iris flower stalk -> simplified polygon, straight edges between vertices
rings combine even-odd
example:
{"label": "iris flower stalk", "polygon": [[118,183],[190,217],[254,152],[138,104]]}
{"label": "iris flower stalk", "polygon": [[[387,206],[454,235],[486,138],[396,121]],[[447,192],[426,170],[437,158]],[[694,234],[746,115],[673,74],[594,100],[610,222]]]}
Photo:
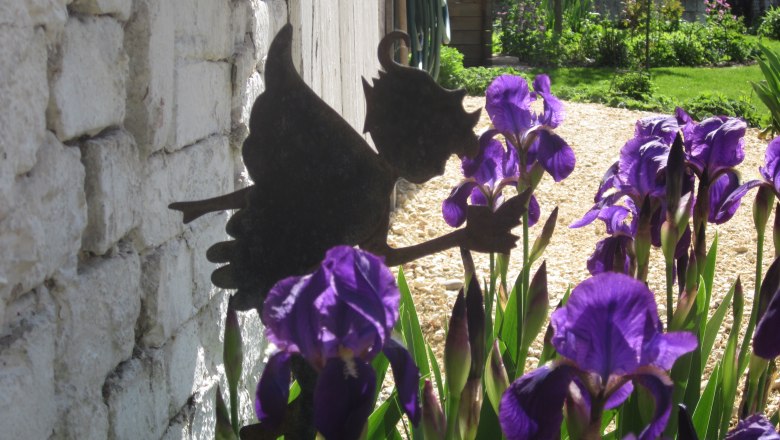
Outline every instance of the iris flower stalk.
{"label": "iris flower stalk", "polygon": [[[752,337],[756,324],[760,318],[759,313],[758,300],[762,283],[763,253],[763,248],[765,240],[765,231],[775,198],[780,195],[780,136],[769,142],[765,154],[765,164],[758,169],[763,179],[748,181],[732,192],[723,204],[720,210],[728,210],[734,205],[738,205],[743,197],[752,189],[758,187],[753,207],[753,217],[757,235],[754,302],[740,355],[743,361],[740,367],[740,374],[747,366],[747,342]],[[779,251],[776,247],[775,257]],[[776,225],[778,212],[776,214]]]}
{"label": "iris flower stalk", "polygon": [[[416,427],[420,417],[418,392],[419,371],[408,351],[390,336],[399,315],[400,294],[392,274],[379,257],[348,246],[338,246],[329,250],[320,268],[310,275],[290,277],[278,282],[270,291],[264,305],[262,318],[268,338],[278,349],[269,359],[257,386],[255,408],[259,421],[271,429],[293,424],[312,424],[327,439],[358,439],[375,401],[376,377],[370,362],[382,351],[390,362],[402,409]],[[286,420],[291,365],[302,360],[317,372],[312,398],[313,420]]]}
{"label": "iris flower stalk", "polygon": [[[516,149],[519,162],[517,192],[528,190],[534,191],[546,171],[558,182],[569,176],[573,170],[576,162],[574,152],[564,139],[554,133],[554,129],[563,122],[565,115],[561,101],[550,92],[550,78],[546,75],[537,75],[533,82],[533,92],[531,92],[526,81],[521,76],[503,75],[496,78],[486,90],[486,108],[494,128],[504,136],[508,147]],[[523,217],[523,268],[521,284],[522,294],[518,303],[520,310],[525,310],[530,279],[529,256],[529,233],[531,205]],[[531,105],[539,96],[543,101],[543,111],[540,115],[531,110]]]}
{"label": "iris flower stalk", "polygon": [[662,433],[670,417],[674,385],[667,373],[679,357],[697,348],[696,336],[688,332],[663,333],[653,294],[644,283],[624,274],[606,272],[585,280],[574,289],[567,304],[552,314],[551,323],[554,333],[551,342],[562,358],[524,375],[510,386],[500,401],[499,419],[503,432],[509,440],[556,437],[560,432],[564,403],[569,411],[579,414],[581,438],[600,438],[602,414],[604,410],[617,407],[628,398],[637,383],[647,389],[656,402],[652,421],[639,435],[639,439],[654,439]]}

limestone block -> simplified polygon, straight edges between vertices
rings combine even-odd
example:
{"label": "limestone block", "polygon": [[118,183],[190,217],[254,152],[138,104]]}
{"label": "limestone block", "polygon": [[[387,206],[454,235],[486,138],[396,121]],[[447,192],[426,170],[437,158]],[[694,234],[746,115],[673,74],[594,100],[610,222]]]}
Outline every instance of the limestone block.
{"label": "limestone block", "polygon": [[[233,190],[232,179],[232,153],[227,138],[222,136],[215,136],[172,154],[157,154],[150,157],[145,167],[145,173],[142,182],[142,199],[145,203],[142,221],[139,227],[135,230],[139,248],[144,249],[158,246],[184,230],[181,213],[167,208],[170,203],[178,201],[203,199],[228,193]],[[194,225],[211,217],[225,214],[207,214],[191,224]]]}
{"label": "limestone block", "polygon": [[253,422],[256,418],[254,410],[254,391],[258,382],[264,366],[264,355],[267,348],[267,341],[264,335],[264,327],[258,314],[254,311],[239,313],[239,324],[241,329],[242,339],[244,343],[243,348],[244,357],[242,377],[240,383],[240,400],[242,404],[239,413],[241,419],[248,422]]}
{"label": "limestone block", "polygon": [[249,15],[248,31],[252,39],[254,50],[254,58],[258,61],[267,55],[269,46],[275,33],[271,34],[271,18],[269,14],[269,6],[268,2],[260,0],[250,0],[251,8],[251,15]]}
{"label": "limestone block", "polygon": [[77,277],[63,282],[63,287],[54,292],[59,312],[59,322],[57,340],[57,382],[63,384],[68,383],[77,390],[88,390],[97,383],[102,384],[105,378],[123,361],[131,357],[135,343],[135,325],[141,310],[141,265],[139,256],[135,253],[121,252],[117,256],[107,259],[95,258],[82,265]]}
{"label": "limestone block", "polygon": [[223,62],[197,62],[193,63],[183,62],[176,67],[175,149],[192,144],[213,134],[227,133],[230,128],[231,85],[230,64]]}
{"label": "limestone block", "polygon": [[87,14],[102,15],[110,15],[114,16],[121,21],[126,21],[130,15],[132,3],[132,0],[74,0],[70,7],[74,11]]}
{"label": "limestone block", "polygon": [[231,12],[231,27],[233,35],[233,41],[232,43],[234,47],[243,44],[247,31],[248,17],[251,13],[250,9],[250,1],[248,0],[233,1]]}
{"label": "limestone block", "polygon": [[176,14],[176,45],[177,57],[193,60],[226,60],[232,54],[233,36],[231,29],[231,7],[228,0],[172,0]]}
{"label": "limestone block", "polygon": [[[0,25],[0,73],[0,94],[3,98],[3,104],[0,108],[0,131],[3,135],[0,144],[0,174],[9,173],[8,177],[12,178],[28,171],[33,167],[38,147],[45,141],[46,119],[46,107],[49,99],[48,82],[46,74],[48,56],[45,38],[42,30],[35,31],[31,26],[18,27],[7,25]],[[6,208],[0,207],[0,214]]]}
{"label": "limestone block", "polygon": [[193,306],[192,295],[192,255],[184,242],[177,240],[173,240],[143,256],[143,269],[142,284],[144,296],[141,324],[141,341],[145,346],[160,347],[176,332],[179,327],[198,312]]}
{"label": "limestone block", "polygon": [[55,395],[54,370],[55,334],[54,314],[49,301],[40,301],[38,309],[26,316],[14,325],[10,334],[0,339],[0,363],[2,374],[0,374],[0,412],[0,431],[3,437],[11,439],[32,438],[49,438],[56,423],[58,423]]}
{"label": "limestone block", "polygon": [[124,125],[134,136],[141,150],[147,155],[160,150],[173,140],[174,74],[174,66],[175,54],[174,50],[175,20],[172,1],[138,0],[134,2],[133,14],[125,29],[125,45],[130,61],[130,73],[127,90],[127,113]]}
{"label": "limestone block", "polygon": [[248,132],[249,120],[251,113],[252,106],[257,98],[264,90],[264,82],[262,76],[256,69],[254,61],[248,51],[242,51],[237,54],[234,72],[235,77],[234,82],[235,86],[233,92],[231,115],[233,123],[234,131],[238,126]]}
{"label": "limestone block", "polygon": [[[215,434],[216,414],[216,396],[217,388],[216,384],[213,384],[196,395],[194,401],[195,410],[191,424],[191,434],[192,438],[203,439],[207,439],[214,438]],[[222,397],[227,400],[227,392]]]}
{"label": "limestone block", "polygon": [[86,172],[85,187],[88,210],[88,220],[82,243],[82,249],[100,255],[104,254],[132,229],[138,225],[142,206],[140,198],[141,186],[141,164],[135,143],[129,134],[119,129],[99,138],[94,138],[84,142],[81,147],[82,159]]}
{"label": "limestone block", "polygon": [[86,223],[87,210],[83,187],[85,172],[79,158],[79,149],[64,146],[49,132],[47,138],[38,151],[36,165],[30,172],[18,179],[13,189],[19,204],[0,224],[0,277],[0,301],[12,299],[38,285],[57,271],[68,265],[75,267],[75,259],[81,244],[81,235]]}
{"label": "limestone block", "polygon": [[167,381],[170,394],[169,414],[174,415],[186,404],[188,399],[205,383],[216,381],[214,371],[210,372],[206,363],[205,350],[200,341],[197,322],[193,319],[184,324],[166,344],[164,350],[167,369]]}
{"label": "limestone block", "polygon": [[192,301],[195,308],[199,310],[208,304],[214,296],[223,294],[221,289],[216,288],[211,282],[211,273],[218,266],[206,259],[206,251],[212,244],[230,239],[225,230],[227,214],[216,215],[194,225],[185,231],[184,237],[191,252],[193,273],[192,294]]}
{"label": "limestone block", "polygon": [[[205,362],[210,370],[218,367],[222,369],[223,344],[225,323],[229,295],[226,293],[214,297],[211,302],[201,309],[195,318],[198,326],[198,332],[201,344],[204,349]],[[224,373],[219,373],[220,378],[224,377]]]}
{"label": "limestone block", "polygon": [[57,42],[63,31],[68,18],[67,4],[73,0],[26,0],[28,12],[32,21],[35,26],[42,26],[45,31],[47,42],[52,45]]}
{"label": "limestone block", "polygon": [[109,17],[71,17],[66,24],[62,39],[59,56],[53,60],[54,68],[50,70],[50,98],[47,113],[49,128],[55,132],[60,140],[67,140],[85,134],[95,134],[107,127],[118,126],[123,122],[125,115],[126,84],[128,72],[128,59],[123,47],[123,29],[120,23]]}
{"label": "limestone block", "polygon": [[103,392],[108,407],[109,421],[109,438],[119,440],[127,439],[131,440],[153,438],[160,438],[168,424],[168,394],[166,380],[166,369],[162,354],[159,350],[154,350],[124,363],[106,381]]}
{"label": "limestone block", "polygon": [[[59,395],[59,400],[63,401],[58,423],[55,427],[54,439],[104,440],[108,438],[109,429],[108,408],[103,400],[102,392],[102,383],[91,384],[90,389],[74,391],[72,395]],[[62,394],[62,391],[58,390],[58,394]]]}

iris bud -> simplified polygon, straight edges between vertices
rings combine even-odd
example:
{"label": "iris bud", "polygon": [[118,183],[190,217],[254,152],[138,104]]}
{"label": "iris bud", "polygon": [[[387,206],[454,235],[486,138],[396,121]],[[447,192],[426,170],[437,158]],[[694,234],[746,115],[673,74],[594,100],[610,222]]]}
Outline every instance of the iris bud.
{"label": "iris bud", "polygon": [[487,394],[495,413],[499,414],[499,406],[502,395],[509,386],[509,381],[507,372],[502,359],[497,340],[496,340],[488,357],[485,380]]}
{"label": "iris bud", "polygon": [[446,436],[446,419],[439,401],[434,394],[432,385],[430,381],[426,379],[423,390],[422,421],[422,426],[425,438],[433,440],[444,440]]}
{"label": "iris bud", "polygon": [[455,303],[449,323],[449,329],[446,338],[444,350],[444,361],[448,390],[451,396],[457,396],[462,392],[469,374],[471,363],[471,350],[469,341],[468,326],[466,312],[465,296],[463,290],[461,289]]}

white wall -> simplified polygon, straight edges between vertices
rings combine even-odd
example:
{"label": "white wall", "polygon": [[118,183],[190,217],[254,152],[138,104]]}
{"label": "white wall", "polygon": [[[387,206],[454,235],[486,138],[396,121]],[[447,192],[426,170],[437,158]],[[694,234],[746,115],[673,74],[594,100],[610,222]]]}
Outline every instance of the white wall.
{"label": "white wall", "polygon": [[[0,7],[0,334],[0,433],[3,438],[145,439],[156,438],[213,438],[216,385],[224,382],[221,342],[228,293],[213,287],[208,279],[214,266],[205,260],[206,247],[224,238],[225,213],[207,215],[185,226],[179,214],[165,208],[170,202],[225,194],[242,185],[240,151],[252,102],[263,89],[264,57],[273,34],[291,17],[303,45],[298,53],[305,79],[357,127],[362,127],[363,101],[359,75],[375,76],[375,49],[380,33],[380,0],[1,0]],[[262,327],[253,312],[242,316],[246,356],[242,416],[253,422],[252,393],[262,366]]]}

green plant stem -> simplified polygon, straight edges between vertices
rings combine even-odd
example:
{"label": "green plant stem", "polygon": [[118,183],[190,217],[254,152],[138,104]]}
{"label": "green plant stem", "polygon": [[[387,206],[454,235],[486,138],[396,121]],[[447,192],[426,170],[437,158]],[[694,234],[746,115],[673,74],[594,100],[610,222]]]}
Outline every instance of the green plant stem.
{"label": "green plant stem", "polygon": [[668,258],[666,262],[666,290],[667,312],[666,311],[667,319],[667,331],[671,330],[670,327],[673,320],[674,312],[674,303],[673,305],[674,297],[674,262],[673,258]]}
{"label": "green plant stem", "polygon": [[459,424],[458,415],[459,417],[460,396],[455,396],[450,393],[447,405],[447,433],[445,438],[456,440],[460,440]]}
{"label": "green plant stem", "polygon": [[742,375],[748,366],[749,356],[747,355],[749,347],[757,321],[759,308],[760,290],[762,282],[763,256],[763,251],[765,235],[765,231],[759,230],[757,233],[756,258],[754,292],[751,314],[741,348],[739,356],[738,374]]}
{"label": "green plant stem", "polygon": [[239,433],[240,425],[239,427],[238,402],[238,396],[236,387],[230,387],[229,391],[231,418],[231,422],[234,433],[239,437]]}
{"label": "green plant stem", "polygon": [[[522,274],[523,278],[522,283],[522,310],[525,311],[527,306],[528,294],[530,280],[529,273],[530,273],[529,260],[530,253],[529,248],[529,229],[528,222],[529,216],[527,210],[523,215],[523,270]],[[518,316],[524,316],[523,314]]]}

